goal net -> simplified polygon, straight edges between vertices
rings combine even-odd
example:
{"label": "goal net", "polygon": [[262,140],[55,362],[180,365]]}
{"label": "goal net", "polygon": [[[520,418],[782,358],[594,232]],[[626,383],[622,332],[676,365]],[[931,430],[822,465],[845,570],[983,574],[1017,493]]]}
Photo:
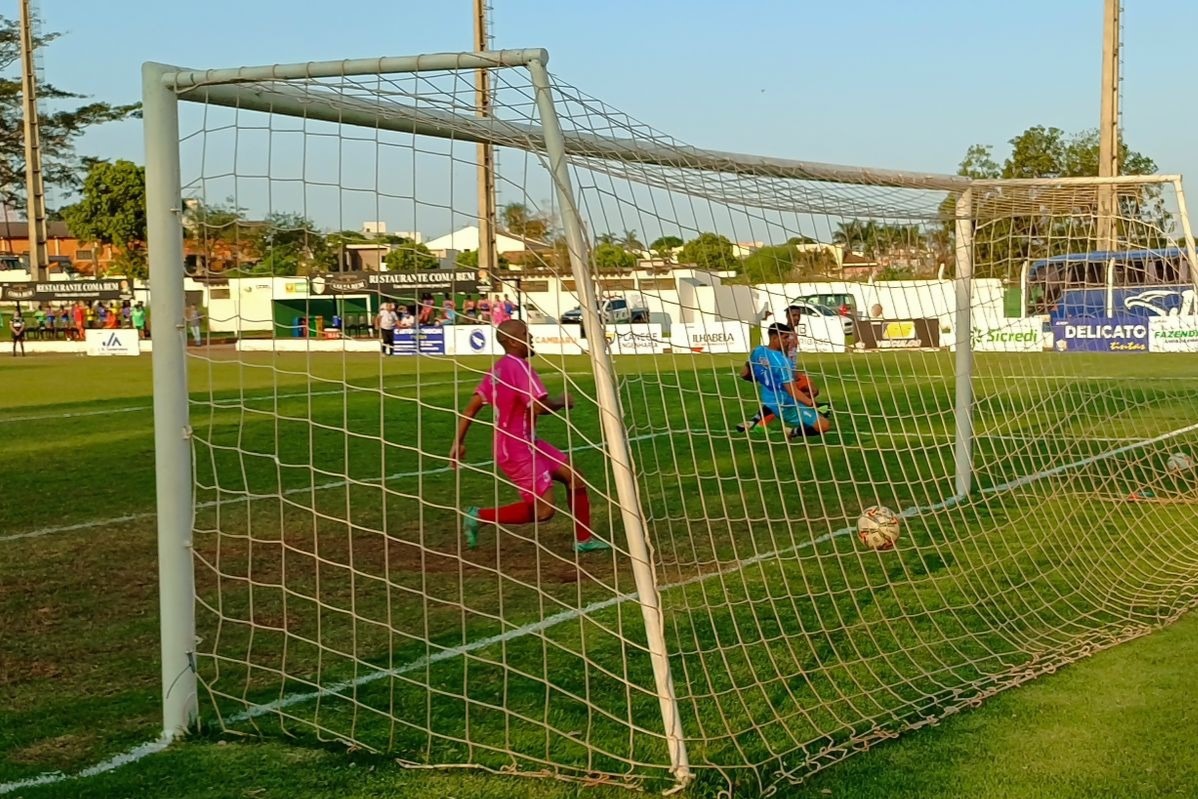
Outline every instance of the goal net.
{"label": "goal net", "polygon": [[[1182,352],[1193,344],[1193,249],[1178,180],[988,182],[735,155],[690,148],[546,74],[538,51],[202,72],[159,70],[149,80],[173,99],[148,113],[151,231],[182,236],[187,284],[151,238],[156,367],[186,358],[185,438],[161,426],[170,398],[159,384],[159,459],[188,465],[187,529],[159,528],[186,541],[194,638],[166,638],[164,680],[196,679],[202,716],[226,729],[369,749],[413,766],[457,766],[662,789],[689,780],[761,790],[816,770],[1097,650],[1164,625],[1194,604],[1198,567],[1191,538],[1198,448],[1198,365]],[[523,462],[526,406],[541,393],[495,323],[511,315],[524,323],[547,398],[535,435],[551,444]],[[857,537],[859,515],[881,505],[902,517],[896,547],[876,551]],[[497,223],[485,213],[479,164],[492,164]],[[480,105],[475,67],[488,65],[489,89]],[[749,357],[774,369],[743,380]]]}

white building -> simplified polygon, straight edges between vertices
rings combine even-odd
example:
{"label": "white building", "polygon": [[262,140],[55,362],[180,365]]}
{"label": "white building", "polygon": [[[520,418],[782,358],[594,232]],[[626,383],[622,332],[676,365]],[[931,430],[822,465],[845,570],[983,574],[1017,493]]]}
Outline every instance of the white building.
{"label": "white building", "polygon": [[[479,227],[473,224],[428,241],[426,245],[431,252],[438,257],[445,257],[449,251],[465,252],[478,250],[480,245]],[[524,252],[539,246],[549,246],[538,242],[502,232],[496,232],[496,250],[499,255],[516,252]]]}

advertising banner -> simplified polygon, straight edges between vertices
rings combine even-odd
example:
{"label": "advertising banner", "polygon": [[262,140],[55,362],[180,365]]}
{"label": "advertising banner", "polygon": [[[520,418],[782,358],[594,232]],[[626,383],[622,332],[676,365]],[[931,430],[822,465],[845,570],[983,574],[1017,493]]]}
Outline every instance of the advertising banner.
{"label": "advertising banner", "polygon": [[442,270],[421,270],[409,272],[376,272],[372,271],[329,273],[312,276],[309,281],[309,291],[312,296],[327,296],[347,294],[377,293],[386,296],[413,298],[424,293],[479,293],[478,273],[468,269],[447,269]]}
{"label": "advertising banner", "polygon": [[[976,320],[972,324],[971,344],[973,352],[1041,352],[1044,348],[1044,324],[1040,318],[1012,318],[1008,319]],[[949,340],[950,349],[955,351],[955,340]]]}
{"label": "advertising banner", "polygon": [[748,325],[740,322],[698,322],[671,325],[670,346],[675,351],[689,351],[697,353],[749,353]]}
{"label": "advertising banner", "polygon": [[1149,319],[1149,352],[1177,352],[1198,353],[1198,314],[1187,316],[1174,316],[1154,317]]}
{"label": "advertising banner", "polygon": [[1092,318],[1070,319],[1054,323],[1054,348],[1059,352],[1147,352],[1149,344],[1149,323],[1145,318],[1125,317],[1121,318]]}
{"label": "advertising banner", "polygon": [[131,283],[126,279],[119,278],[107,280],[69,280],[40,282],[0,283],[0,300],[11,302],[55,302],[79,300],[120,300],[133,298]]}
{"label": "advertising banner", "polygon": [[539,324],[530,324],[529,328],[534,352],[540,355],[580,355],[584,353],[581,337],[581,327],[577,325]]}
{"label": "advertising banner", "polygon": [[85,334],[86,355],[91,356],[136,356],[140,354],[140,338],[136,329],[126,328],[116,329],[86,329]]}
{"label": "advertising banner", "polygon": [[438,327],[424,327],[408,329],[397,329],[394,333],[394,340],[393,355],[446,355],[445,329]]}
{"label": "advertising banner", "polygon": [[460,355],[498,355],[502,352],[495,339],[495,329],[488,325],[455,325],[450,327],[452,340],[451,354]]}
{"label": "advertising banner", "polygon": [[876,320],[854,320],[855,346],[859,349],[920,349],[940,347],[940,333],[939,320],[935,318]]}
{"label": "advertising banner", "polygon": [[621,324],[609,325],[606,330],[610,350],[613,355],[644,354],[660,354],[665,352],[669,342],[664,337],[662,325],[658,323],[639,324]]}

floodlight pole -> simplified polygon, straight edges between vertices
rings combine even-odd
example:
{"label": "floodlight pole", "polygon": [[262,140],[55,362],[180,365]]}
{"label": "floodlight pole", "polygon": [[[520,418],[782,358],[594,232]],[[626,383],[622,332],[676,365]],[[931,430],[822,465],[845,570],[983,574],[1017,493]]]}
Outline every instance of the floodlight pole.
{"label": "floodlight pole", "polygon": [[150,309],[154,332],[152,352],[156,490],[164,736],[171,738],[184,734],[197,717],[197,686],[194,668],[195,636],[194,581],[191,540],[192,520],[192,473],[186,366],[186,329],[184,323],[184,264],[179,146],[178,100],[175,92],[163,84],[163,76],[176,69],[149,62],[143,65],[143,111],[146,169],[147,245],[149,261]]}
{"label": "floodlight pole", "polygon": [[964,500],[972,490],[973,408],[972,380],[973,374],[972,329],[973,233],[972,190],[967,188],[957,199],[955,211],[955,315],[954,319],[955,351],[956,434],[955,441],[955,486],[957,499]]}
{"label": "floodlight pole", "polygon": [[42,164],[34,55],[33,17],[29,0],[20,0],[20,45],[22,68],[22,95],[26,196],[26,215],[28,230],[28,266],[31,279],[38,281],[49,280],[46,238],[46,216]]}
{"label": "floodlight pole", "polygon": [[[498,265],[496,250],[497,241],[494,148],[490,142],[481,142],[477,145],[478,161],[477,189],[478,193],[478,230],[479,234],[478,265],[480,279],[490,284]],[[481,118],[490,118],[492,102],[489,70],[480,66],[476,71],[476,114]],[[476,51],[482,53],[488,50],[487,0],[474,0],[474,30]]]}
{"label": "floodlight pole", "polygon": [[[1121,0],[1105,0],[1104,19],[1101,104],[1100,103],[1099,154],[1099,177],[1116,177],[1119,173],[1119,146],[1120,27]],[[1114,186],[1100,185],[1098,189],[1098,250],[1113,251],[1117,246],[1117,190]]]}
{"label": "floodlight pole", "polygon": [[614,478],[651,660],[673,774],[680,784],[688,783],[692,777],[665,643],[664,620],[638,492],[624,426],[611,356],[587,258],[587,246],[574,196],[566,155],[565,140],[554,102],[548,73],[542,60],[532,59],[528,64],[539,110],[550,171],[560,203],[572,269],[588,335],[600,417]]}

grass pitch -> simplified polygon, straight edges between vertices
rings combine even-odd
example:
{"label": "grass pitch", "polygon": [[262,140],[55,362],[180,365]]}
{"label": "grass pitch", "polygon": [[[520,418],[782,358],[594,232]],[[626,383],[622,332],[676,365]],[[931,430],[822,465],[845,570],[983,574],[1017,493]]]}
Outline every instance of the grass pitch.
{"label": "grass pitch", "polygon": [[[805,742],[829,764],[861,744],[875,721],[890,730],[947,713],[969,699],[1179,616],[1193,600],[1194,491],[1159,474],[1163,453],[1193,444],[1198,369],[1183,356],[982,356],[978,364],[978,494],[964,504],[945,503],[952,495],[952,363],[949,355],[889,353],[809,362],[836,406],[838,435],[820,444],[785,444],[776,430],[748,439],[728,432],[752,407],[746,387],[729,383],[735,355],[621,359],[622,394],[659,566],[674,673],[695,763],[711,764],[692,791],[705,795],[730,781],[750,796],[762,785],[758,774],[734,767],[747,760],[768,771],[795,760],[772,755]],[[205,719],[265,738],[211,734],[102,777],[18,791],[18,795],[509,795],[572,795],[570,784],[396,769],[391,758],[433,763],[465,758],[491,766],[577,763],[571,776],[641,774],[664,759],[647,659],[638,648],[640,620],[624,555],[575,560],[564,518],[524,535],[490,534],[478,552],[462,552],[456,534],[458,507],[512,496],[494,477],[485,431],[471,436],[471,468],[452,472],[445,461],[455,408],[488,362],[388,361],[292,356],[234,358],[217,354],[192,363],[197,494],[196,545]],[[0,500],[0,608],[8,628],[1,641],[0,783],[81,768],[153,737],[158,709],[149,361],[33,358],[4,365],[0,426],[14,470]],[[1122,785],[1121,795],[1167,795],[1189,771],[1149,737],[1151,695],[1183,713],[1181,666],[1163,662],[1151,673],[1149,698],[1126,688],[1129,653],[1197,633],[1188,621],[928,730],[821,772],[795,791],[935,796],[938,785],[975,785],[974,796],[1085,796],[1085,786]],[[544,434],[568,448],[596,488],[596,528],[609,535],[619,524],[594,408],[582,402],[567,422],[553,421]],[[1017,776],[971,776],[969,756],[1025,761],[1035,726],[1065,724],[1090,752],[1126,748],[1132,759],[1058,754],[1026,769],[1054,788],[1039,795]],[[885,557],[863,552],[844,531],[862,506],[875,502],[923,511],[908,520],[900,550]],[[1112,721],[1075,675],[1093,669],[1110,706],[1130,708],[1117,737],[1093,730]],[[252,709],[339,682],[354,688],[256,717]],[[952,751],[936,768],[893,773],[935,744]],[[557,359],[582,397],[590,392],[585,360]],[[1129,504],[1123,497],[1150,483],[1160,502]],[[388,754],[338,754],[339,739]],[[562,614],[561,623],[502,639]],[[1136,761],[1160,764],[1146,775],[1131,773]],[[1019,733],[999,710],[1014,703]],[[1166,433],[1161,445],[1124,447]],[[1123,725],[1145,731],[1133,747]],[[1020,481],[1063,465],[1061,474]]]}

